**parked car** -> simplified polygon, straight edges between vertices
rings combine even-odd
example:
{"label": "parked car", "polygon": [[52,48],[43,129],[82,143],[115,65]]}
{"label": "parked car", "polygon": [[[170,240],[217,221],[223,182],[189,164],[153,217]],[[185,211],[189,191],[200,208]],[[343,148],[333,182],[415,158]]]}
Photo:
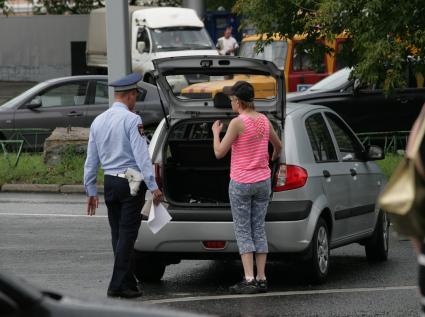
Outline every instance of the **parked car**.
{"label": "parked car", "polygon": [[89,317],[166,317],[201,316],[201,315],[149,307],[138,307],[127,305],[124,303],[117,304],[117,301],[100,303],[86,302],[68,297],[49,291],[42,291],[20,278],[13,277],[9,274],[0,273],[0,313],[2,317],[45,317],[43,316],[56,317],[74,316]]}
{"label": "parked car", "polygon": [[268,116],[285,146],[279,161],[269,162],[272,173],[272,192],[266,220],[270,259],[282,259],[289,255],[299,254],[306,262],[313,281],[322,282],[326,279],[330,265],[330,249],[357,242],[365,246],[366,255],[369,260],[385,261],[388,255],[388,233],[389,223],[386,215],[377,205],[377,197],[386,181],[385,176],[373,161],[385,158],[381,148],[372,146],[366,150],[351,129],[333,110],[323,106],[291,103],[285,104],[284,79],[280,70],[271,62],[261,60],[227,56],[223,57],[193,57],[167,58],[154,61],[158,74],[157,82],[161,90],[161,96],[169,103],[170,116],[159,124],[154,134],[149,147],[158,183],[161,187],[172,219],[159,233],[152,234],[144,220],[135,246],[135,274],[142,280],[160,280],[167,265],[178,262],[183,259],[215,259],[238,258],[238,250],[234,234],[228,194],[230,154],[220,160],[215,159],[211,126],[215,120],[221,119],[226,127],[234,116],[227,96],[218,94],[213,99],[191,99],[172,92],[166,78],[178,74],[192,73],[221,75],[226,76],[234,73],[257,74],[273,77],[276,82],[276,93],[273,97],[255,99],[256,109]]}
{"label": "parked car", "polygon": [[344,68],[325,78],[314,85],[304,92],[288,93],[287,100],[292,102],[324,105],[329,107],[338,113],[352,128],[356,133],[371,132],[409,131],[425,102],[425,89],[423,86],[423,79],[413,77],[409,82],[409,87],[402,89],[396,89],[395,94],[388,97],[384,95],[383,90],[374,86],[365,86],[354,79],[349,78],[351,68]]}
{"label": "parked car", "polygon": [[[89,127],[94,118],[109,107],[108,92],[108,77],[104,75],[90,75],[86,76],[75,76],[52,79],[38,84],[0,106],[0,139],[10,139],[16,132],[8,129],[53,129],[57,127]],[[142,117],[145,127],[157,125],[164,116],[160,103],[156,86],[143,82],[138,83],[147,91],[146,96],[141,95],[135,109]],[[50,134],[50,130],[41,132],[32,130],[23,132],[28,147],[42,148],[45,138]]]}

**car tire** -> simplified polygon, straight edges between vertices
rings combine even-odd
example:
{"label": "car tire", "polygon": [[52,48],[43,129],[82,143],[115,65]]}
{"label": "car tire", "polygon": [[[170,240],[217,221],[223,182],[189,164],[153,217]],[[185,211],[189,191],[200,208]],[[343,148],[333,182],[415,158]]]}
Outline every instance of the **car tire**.
{"label": "car tire", "polygon": [[371,238],[366,241],[365,246],[365,250],[368,261],[375,262],[380,262],[388,260],[389,240],[389,227],[390,223],[386,213],[380,210],[374,232]]}
{"label": "car tire", "polygon": [[133,257],[133,272],[137,279],[141,282],[159,282],[162,278],[165,272],[166,264],[153,257],[144,255],[142,253],[135,251]]}
{"label": "car tire", "polygon": [[313,235],[311,249],[312,253],[310,258],[307,264],[309,268],[310,278],[311,282],[318,284],[325,282],[328,274],[330,263],[330,254],[329,235],[328,226],[323,218],[319,218]]}

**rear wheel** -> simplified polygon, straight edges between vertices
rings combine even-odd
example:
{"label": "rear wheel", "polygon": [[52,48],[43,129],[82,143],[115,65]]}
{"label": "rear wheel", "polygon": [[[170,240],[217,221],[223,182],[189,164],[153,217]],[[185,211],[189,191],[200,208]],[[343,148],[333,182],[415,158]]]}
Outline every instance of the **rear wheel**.
{"label": "rear wheel", "polygon": [[389,241],[389,226],[390,224],[386,213],[381,210],[379,213],[378,218],[373,235],[365,244],[366,257],[369,261],[376,262],[386,261],[388,259]]}
{"label": "rear wheel", "polygon": [[166,268],[166,264],[153,257],[144,255],[139,252],[134,251],[133,262],[133,272],[137,279],[142,282],[159,282],[162,278]]}
{"label": "rear wheel", "polygon": [[328,274],[330,263],[329,233],[327,225],[323,218],[319,218],[315,229],[312,241],[312,255],[308,263],[308,268],[310,272],[310,277],[313,283],[323,283],[326,279]]}

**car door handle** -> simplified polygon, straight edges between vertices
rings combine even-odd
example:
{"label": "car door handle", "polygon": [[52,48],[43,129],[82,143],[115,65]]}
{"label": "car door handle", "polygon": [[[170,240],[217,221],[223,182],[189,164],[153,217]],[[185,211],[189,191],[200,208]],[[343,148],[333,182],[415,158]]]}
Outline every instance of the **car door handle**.
{"label": "car door handle", "polygon": [[331,175],[329,171],[327,170],[323,170],[323,174],[325,178],[327,178],[331,177]]}
{"label": "car door handle", "polygon": [[353,176],[353,177],[357,175],[357,171],[355,169],[351,168],[350,171],[351,176]]}
{"label": "car door handle", "polygon": [[76,117],[83,116],[83,113],[82,112],[72,111],[68,113],[67,116],[70,117]]}

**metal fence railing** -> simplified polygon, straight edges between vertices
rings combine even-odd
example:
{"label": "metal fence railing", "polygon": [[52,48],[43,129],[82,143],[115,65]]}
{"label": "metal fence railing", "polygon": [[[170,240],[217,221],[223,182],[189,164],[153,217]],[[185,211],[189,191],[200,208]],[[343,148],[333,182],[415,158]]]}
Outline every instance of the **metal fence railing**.
{"label": "metal fence railing", "polygon": [[[43,147],[44,140],[52,133],[52,129],[43,129],[39,128],[35,129],[24,128],[22,129],[0,129],[0,146],[2,150],[3,155],[8,162],[10,166],[14,167],[18,164],[20,156],[23,151],[42,151]],[[15,155],[14,161],[11,161],[11,155]]]}
{"label": "metal fence railing", "polygon": [[365,146],[370,145],[377,145],[382,147],[386,153],[397,153],[397,151],[402,150],[404,151],[407,143],[407,141],[410,131],[393,131],[389,132],[385,132],[363,133],[358,133],[357,135],[361,141]]}

